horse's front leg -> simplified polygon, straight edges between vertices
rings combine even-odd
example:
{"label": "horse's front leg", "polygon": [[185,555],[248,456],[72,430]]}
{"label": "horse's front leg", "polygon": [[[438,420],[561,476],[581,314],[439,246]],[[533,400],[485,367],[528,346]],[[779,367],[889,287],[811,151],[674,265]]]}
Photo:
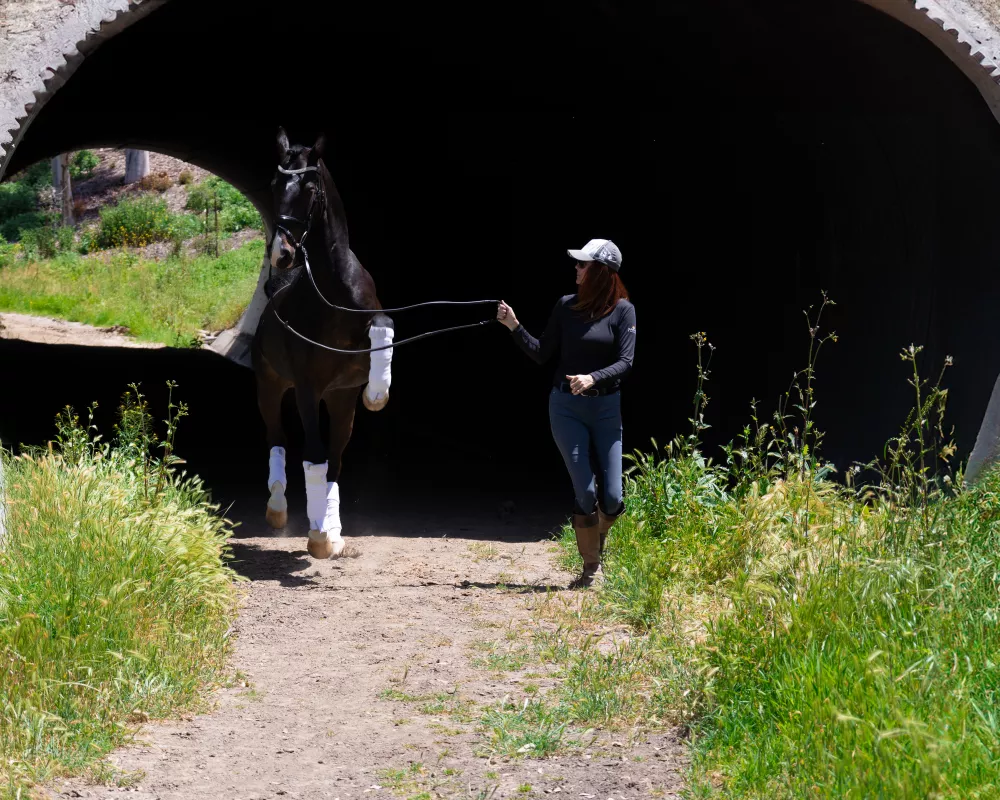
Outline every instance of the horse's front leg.
{"label": "horse's front leg", "polygon": [[310,555],[318,559],[325,559],[343,550],[343,543],[340,535],[341,527],[339,515],[339,487],[327,480],[328,464],[326,458],[326,449],[320,435],[319,410],[320,394],[308,386],[295,386],[296,402],[304,432],[303,463],[306,491],[306,507],[309,526],[307,549]]}
{"label": "horse's front leg", "polygon": [[344,550],[344,541],[342,537],[342,526],[339,515],[339,478],[342,468],[342,457],[352,434],[358,396],[362,389],[358,388],[331,390],[325,393],[323,398],[329,415],[328,469],[327,474],[332,494],[336,502],[336,508],[328,510],[328,516],[336,515],[337,532],[333,545],[333,555],[338,555]]}
{"label": "horse's front leg", "polygon": [[[370,354],[369,382],[364,391],[363,400],[365,407],[372,411],[378,411],[385,407],[389,399],[389,390],[391,382],[391,364],[393,348],[389,347]],[[382,348],[391,345],[394,337],[394,325],[392,319],[382,313],[376,313],[369,330],[369,339],[373,348]]]}

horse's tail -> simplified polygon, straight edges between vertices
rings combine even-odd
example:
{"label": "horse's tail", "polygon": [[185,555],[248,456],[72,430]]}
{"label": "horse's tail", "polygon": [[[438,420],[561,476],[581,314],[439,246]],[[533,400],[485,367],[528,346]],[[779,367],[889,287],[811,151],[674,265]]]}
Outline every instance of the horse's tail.
{"label": "horse's tail", "polygon": [[373,318],[369,333],[372,348],[383,348],[370,353],[369,381],[363,393],[363,403],[370,411],[379,411],[388,403],[391,378],[392,341],[394,336],[394,325],[392,319],[382,312],[377,312]]}

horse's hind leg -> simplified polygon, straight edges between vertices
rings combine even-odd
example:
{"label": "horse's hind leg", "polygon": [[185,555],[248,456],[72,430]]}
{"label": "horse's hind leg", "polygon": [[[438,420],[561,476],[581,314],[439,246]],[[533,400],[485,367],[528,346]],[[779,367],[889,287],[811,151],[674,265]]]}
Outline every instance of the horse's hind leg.
{"label": "horse's hind leg", "polygon": [[[369,381],[364,391],[363,400],[365,407],[372,411],[378,411],[385,407],[389,399],[389,389],[391,381],[391,363],[393,348],[370,353]],[[369,330],[369,337],[373,348],[383,347],[391,344],[394,336],[394,327],[391,318],[379,312],[374,317]]]}
{"label": "horse's hind leg", "polygon": [[256,372],[258,405],[260,413],[266,427],[269,447],[269,466],[267,487],[270,494],[266,509],[266,520],[272,528],[280,529],[286,527],[288,516],[285,494],[287,483],[285,468],[286,444],[286,437],[281,418],[281,404],[289,385],[284,381],[266,365],[262,365]]}

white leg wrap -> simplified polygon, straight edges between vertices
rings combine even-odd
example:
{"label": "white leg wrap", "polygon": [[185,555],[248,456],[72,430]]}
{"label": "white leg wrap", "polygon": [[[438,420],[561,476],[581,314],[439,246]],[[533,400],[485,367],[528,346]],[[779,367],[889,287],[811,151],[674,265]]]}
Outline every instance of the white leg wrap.
{"label": "white leg wrap", "polygon": [[335,482],[328,482],[326,476],[328,463],[315,464],[308,462],[303,462],[305,477],[307,500],[307,513],[310,525],[310,538],[322,541],[328,539],[336,541],[341,539],[342,528],[339,511],[340,506],[339,485]]}
{"label": "white leg wrap", "polygon": [[270,451],[268,485],[270,495],[267,505],[273,512],[287,512],[287,501],[285,495],[287,484],[285,469],[285,450],[281,447],[273,447]]}
{"label": "white leg wrap", "polygon": [[[370,364],[369,381],[365,391],[368,400],[374,403],[382,401],[388,393],[391,382],[391,364],[393,348],[370,353]],[[369,331],[371,347],[381,347],[392,343],[394,332],[392,328],[372,326]]]}
{"label": "white leg wrap", "polygon": [[282,447],[271,447],[269,459],[269,464],[268,489],[272,491],[275,483],[280,483],[283,490],[287,488],[287,481],[285,467],[285,449]]}

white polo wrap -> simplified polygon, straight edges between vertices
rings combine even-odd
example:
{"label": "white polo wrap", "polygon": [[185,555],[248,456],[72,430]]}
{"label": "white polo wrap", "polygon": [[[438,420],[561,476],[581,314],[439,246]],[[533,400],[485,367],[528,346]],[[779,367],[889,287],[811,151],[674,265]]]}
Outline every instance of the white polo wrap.
{"label": "white polo wrap", "polygon": [[339,487],[336,482],[328,482],[326,478],[328,462],[316,464],[304,460],[303,464],[305,477],[307,501],[307,514],[310,525],[310,537],[317,538],[312,531],[320,532],[319,538],[340,539],[342,527],[339,512],[340,504]]}
{"label": "white polo wrap", "polygon": [[[367,398],[373,402],[380,402],[388,394],[391,382],[391,364],[393,348],[391,348],[370,353],[370,364],[369,381],[365,391]],[[394,336],[393,328],[371,326],[369,333],[372,348],[381,347],[391,344]]]}
{"label": "white polo wrap", "polygon": [[268,490],[270,491],[276,482],[280,484],[284,491],[287,487],[287,481],[285,467],[285,449],[282,447],[271,447],[269,461]]}

